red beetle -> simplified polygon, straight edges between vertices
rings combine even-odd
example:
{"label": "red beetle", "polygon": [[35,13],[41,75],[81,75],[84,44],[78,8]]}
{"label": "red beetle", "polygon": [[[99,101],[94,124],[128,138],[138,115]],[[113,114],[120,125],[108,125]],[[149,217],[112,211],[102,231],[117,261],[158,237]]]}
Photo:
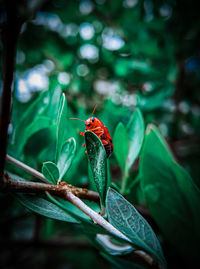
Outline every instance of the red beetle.
{"label": "red beetle", "polygon": [[[111,137],[108,130],[106,126],[102,125],[104,124],[97,118],[92,116],[96,108],[96,104],[91,115],[90,118],[85,121],[77,118],[69,118],[72,119],[76,119],[85,122],[86,127],[86,131],[90,131],[96,134],[99,138],[104,146],[107,155],[107,159],[110,156],[113,151],[113,145]],[[80,132],[80,134],[84,136],[85,134],[85,132]],[[82,146],[85,147],[85,144]]]}

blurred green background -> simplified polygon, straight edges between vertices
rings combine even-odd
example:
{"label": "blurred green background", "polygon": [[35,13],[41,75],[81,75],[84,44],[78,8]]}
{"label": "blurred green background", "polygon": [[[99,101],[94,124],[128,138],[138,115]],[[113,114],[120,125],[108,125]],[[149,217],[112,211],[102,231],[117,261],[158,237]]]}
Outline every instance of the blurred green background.
{"label": "blurred green background", "polygon": [[[57,109],[55,92],[63,91],[66,95],[68,106],[68,118],[75,117],[85,120],[89,117],[96,103],[95,116],[101,119],[108,128],[112,137],[117,123],[121,120],[125,125],[136,107],[140,108],[144,116],[145,124],[154,123],[168,142],[177,161],[190,173],[196,184],[200,187],[200,96],[199,92],[200,80],[200,15],[195,1],[151,0],[114,0],[84,0],[80,1],[52,0],[44,2],[42,6],[27,23],[23,24],[17,48],[15,78],[13,89],[12,123],[8,126],[10,135],[8,150],[9,154],[36,169],[41,170],[42,163],[54,159],[55,143],[52,133],[55,127]],[[89,241],[82,235],[79,227],[33,215],[21,206],[10,196],[0,195],[1,217],[0,221],[2,242],[0,240],[0,260],[1,268],[41,268],[89,268],[93,266],[97,268],[113,268],[89,245]],[[68,138],[74,137],[77,144],[76,157],[65,179],[68,183],[78,186],[89,187],[87,158],[82,147],[85,139],[78,134],[86,128],[81,121],[68,120],[66,127]],[[121,176],[121,171],[113,154],[110,159],[112,181],[117,184]],[[30,241],[37,237],[39,232],[43,238],[54,240],[48,246]],[[26,13],[33,1],[19,1],[18,10]],[[7,169],[24,176],[21,170],[7,164]],[[172,261],[175,255],[167,245],[167,257]],[[0,22],[4,21],[4,1],[1,1],[1,13]],[[137,162],[131,171],[134,176],[137,172]],[[129,201],[138,202],[134,196],[129,195]],[[58,240],[63,240],[63,244],[57,244]],[[2,57],[2,47],[0,43],[0,54]],[[0,81],[0,94],[3,82]],[[39,120],[37,115],[44,115]],[[38,129],[34,130],[35,122]]]}

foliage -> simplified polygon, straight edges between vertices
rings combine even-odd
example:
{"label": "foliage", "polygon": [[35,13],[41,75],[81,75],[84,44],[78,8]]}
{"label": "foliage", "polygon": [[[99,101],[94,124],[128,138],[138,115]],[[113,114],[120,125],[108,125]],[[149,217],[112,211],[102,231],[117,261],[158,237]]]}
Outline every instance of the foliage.
{"label": "foliage", "polygon": [[132,205],[124,198],[114,190],[110,189],[107,196],[107,206],[108,218],[110,222],[127,236],[131,239],[132,244],[137,248],[142,249],[154,255],[161,263],[164,268],[165,266],[165,260],[159,242],[151,228],[148,224]]}
{"label": "foliage", "polygon": [[[41,172],[48,181],[55,185],[62,180],[75,186],[87,187],[98,192],[100,196],[100,205],[93,202],[86,202],[89,207],[97,212],[106,210],[104,217],[130,240],[131,247],[128,254],[122,251],[116,254],[97,239],[98,234],[111,236],[117,246],[126,246],[127,242],[115,237],[94,222],[78,208],[67,201],[56,199],[49,194],[38,195],[17,193],[13,197],[1,196],[1,205],[8,204],[8,209],[3,208],[2,213],[3,218],[17,218],[26,213],[26,208],[42,216],[42,230],[40,234],[42,239],[65,235],[90,241],[102,256],[97,258],[91,249],[87,250],[79,262],[76,248],[65,251],[54,260],[54,267],[65,266],[69,260],[76,268],[102,267],[97,260],[103,263],[102,258],[107,260],[106,268],[139,268],[144,267],[130,259],[136,249],[144,250],[164,267],[173,265],[177,268],[187,264],[188,268],[195,262],[200,264],[198,253],[200,215],[198,210],[200,202],[199,159],[199,145],[200,129],[200,113],[198,89],[200,80],[199,71],[200,67],[198,41],[200,20],[197,12],[192,4],[185,0],[180,3],[172,1],[100,1],[66,1],[48,1],[36,12],[32,12],[28,2],[19,1],[19,9],[15,12],[22,12],[29,21],[24,24],[17,47],[16,64],[16,78],[13,91],[12,116],[9,132],[8,154]],[[68,119],[73,116],[84,120],[88,119],[95,104],[98,104],[95,114],[108,128],[113,140],[114,152],[108,160],[103,146],[99,138],[91,132],[86,132],[84,139],[78,134],[85,128],[82,122]],[[35,180],[25,172],[7,163],[6,168],[10,176],[16,180]],[[155,225],[150,226],[137,210],[135,205],[146,206]],[[5,233],[4,238],[15,238],[16,234],[20,234],[20,228],[14,223],[9,225],[9,231]],[[24,234],[28,237],[33,228],[34,219],[29,218],[27,224]],[[34,254],[30,253],[30,264],[26,261],[26,266],[33,268],[36,262]],[[45,255],[39,255],[40,267],[50,252],[46,249]],[[12,257],[11,251],[4,250],[7,256]],[[86,143],[87,155],[81,146]],[[16,200],[23,204],[21,208]],[[196,18],[195,24],[191,14]],[[5,19],[2,14],[0,22]],[[19,260],[23,255],[18,253]]]}
{"label": "foliage", "polygon": [[100,199],[101,207],[105,207],[105,203],[106,195],[109,185],[108,187],[107,163],[107,158],[105,150],[100,140],[93,132],[88,132],[88,130],[85,134],[86,145],[88,157],[92,172],[95,183],[100,196]]}
{"label": "foliage", "polygon": [[[148,208],[165,236],[178,251],[183,256],[189,255],[194,261],[198,259],[198,244],[200,237],[199,229],[196,225],[200,222],[200,217],[197,209],[200,202],[199,190],[192,180],[188,173],[179,165],[175,161],[164,140],[155,126],[149,126],[146,132],[142,155],[140,165],[140,179],[141,185]],[[193,230],[195,237],[191,236],[189,232],[185,232]],[[188,245],[192,245],[194,249],[188,249]],[[170,222],[173,218],[173,224]],[[179,227],[178,231],[175,227]]]}

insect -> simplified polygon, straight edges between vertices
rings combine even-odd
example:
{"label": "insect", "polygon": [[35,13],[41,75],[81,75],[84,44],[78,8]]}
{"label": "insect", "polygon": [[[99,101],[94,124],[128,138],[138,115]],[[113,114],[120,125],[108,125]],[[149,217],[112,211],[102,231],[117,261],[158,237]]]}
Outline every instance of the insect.
{"label": "insect", "polygon": [[[107,127],[103,125],[103,123],[98,118],[94,117],[93,116],[94,113],[96,108],[96,104],[91,115],[86,121],[83,120],[78,118],[69,118],[72,119],[80,120],[84,122],[85,122],[86,129],[86,131],[90,131],[94,133],[98,136],[102,143],[104,147],[106,152],[107,158],[110,156],[113,151],[113,145],[112,140]],[[85,132],[80,132],[80,135],[85,135]],[[85,144],[82,146],[85,147]]]}

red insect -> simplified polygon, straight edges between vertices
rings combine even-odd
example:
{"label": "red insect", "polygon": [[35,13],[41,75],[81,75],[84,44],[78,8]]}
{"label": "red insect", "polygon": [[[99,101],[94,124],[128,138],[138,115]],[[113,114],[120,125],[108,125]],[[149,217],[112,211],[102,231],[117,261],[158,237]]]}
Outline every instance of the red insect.
{"label": "red insect", "polygon": [[[96,104],[90,117],[90,118],[85,121],[81,119],[77,118],[70,118],[72,119],[76,119],[85,122],[86,127],[86,131],[90,131],[96,134],[99,138],[104,146],[107,155],[107,159],[110,156],[113,151],[113,145],[111,137],[108,130],[106,126],[102,125],[104,124],[97,118],[92,116],[96,108]],[[85,134],[85,132],[80,132],[80,134],[84,136]],[[85,147],[85,144],[82,146]]]}

